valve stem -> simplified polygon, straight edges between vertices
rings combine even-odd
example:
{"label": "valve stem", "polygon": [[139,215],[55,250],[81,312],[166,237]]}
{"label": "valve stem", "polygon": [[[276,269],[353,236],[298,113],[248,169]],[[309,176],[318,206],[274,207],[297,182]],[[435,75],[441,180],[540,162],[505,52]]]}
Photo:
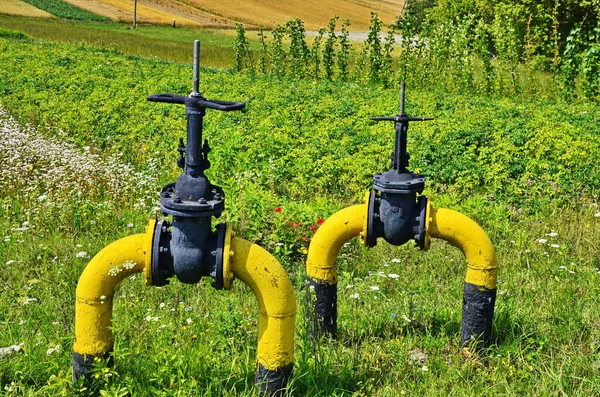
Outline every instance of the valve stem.
{"label": "valve stem", "polygon": [[194,47],[193,70],[193,91],[191,95],[194,96],[200,95],[199,90],[199,75],[200,53],[200,40],[194,40]]}
{"label": "valve stem", "polygon": [[405,115],[405,83],[403,80],[401,83],[400,108],[399,106],[399,115]]}

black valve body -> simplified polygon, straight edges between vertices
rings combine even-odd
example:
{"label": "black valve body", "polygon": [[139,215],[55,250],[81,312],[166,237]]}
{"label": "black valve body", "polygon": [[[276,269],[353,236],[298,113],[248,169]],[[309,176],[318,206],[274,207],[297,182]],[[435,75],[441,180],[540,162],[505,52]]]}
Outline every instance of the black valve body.
{"label": "black valve body", "polygon": [[366,242],[369,247],[375,246],[379,237],[383,238],[392,245],[402,245],[414,238],[418,247],[423,248],[425,243],[425,228],[426,196],[416,196],[424,191],[425,180],[424,176],[408,171],[409,155],[407,151],[407,134],[409,122],[432,120],[428,118],[409,117],[404,112],[405,86],[402,82],[401,91],[400,113],[396,116],[382,117],[372,117],[371,119],[377,121],[393,121],[395,125],[395,147],[392,156],[392,169],[384,173],[377,173],[373,178],[373,190],[370,195],[369,203]]}
{"label": "black valve body", "polygon": [[[180,157],[176,163],[184,170],[175,183],[170,183],[164,186],[161,193],[161,209],[164,214],[172,216],[172,224],[165,220],[159,221],[155,229],[152,259],[152,285],[161,286],[168,284],[168,278],[175,276],[183,283],[198,283],[203,276],[212,276],[215,280],[212,286],[218,289],[223,288],[223,259],[222,254],[225,238],[225,224],[218,224],[216,230],[212,230],[212,217],[219,217],[224,209],[225,196],[222,188],[211,183],[204,172],[211,166],[208,157],[210,147],[207,140],[203,140],[203,120],[207,108],[223,111],[239,110],[245,107],[244,103],[205,99],[197,90],[199,65],[194,64],[194,92],[187,97],[173,94],[160,94],[149,96],[147,100],[185,105],[187,120],[187,147],[181,140],[178,150]],[[196,49],[194,62],[198,62],[196,55],[200,49]]]}

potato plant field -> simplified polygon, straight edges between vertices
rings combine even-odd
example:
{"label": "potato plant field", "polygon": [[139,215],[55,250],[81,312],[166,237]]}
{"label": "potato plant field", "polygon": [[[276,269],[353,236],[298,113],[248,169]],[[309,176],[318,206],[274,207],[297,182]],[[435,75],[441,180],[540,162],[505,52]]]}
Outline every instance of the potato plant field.
{"label": "potato plant field", "polygon": [[[279,259],[292,281],[297,299],[293,374],[285,396],[385,396],[600,395],[600,209],[598,205],[600,188],[600,109],[594,101],[568,101],[453,92],[433,86],[407,86],[406,113],[435,120],[412,124],[407,135],[411,169],[427,177],[425,193],[438,208],[452,208],[474,219],[487,233],[496,249],[500,268],[491,346],[482,352],[459,349],[465,259],[459,250],[440,240],[433,240],[431,251],[421,251],[408,244],[395,248],[382,241],[373,249],[364,248],[356,238],[344,245],[338,258],[338,339],[310,339],[306,319],[305,262],[311,238],[326,219],[342,208],[362,201],[375,173],[388,170],[395,134],[391,123],[373,123],[368,117],[398,114],[399,89],[355,82],[310,80],[201,68],[199,89],[205,97],[246,102],[244,111],[227,113],[207,110],[203,134],[211,144],[209,178],[224,189],[227,199],[222,219],[237,225],[237,235],[260,245]],[[186,132],[184,108],[146,101],[147,95],[169,92],[187,96],[191,90],[192,65],[131,56],[104,48],[44,42],[6,31],[0,33],[0,277],[0,348],[13,347],[0,354],[0,396],[61,396],[84,395],[119,396],[259,396],[255,386],[258,307],[250,289],[237,280],[231,291],[213,291],[208,280],[190,286],[176,281],[165,287],[146,287],[140,274],[122,281],[114,297],[114,366],[98,361],[91,372],[91,382],[73,382],[71,364],[74,329],[75,286],[85,266],[103,247],[122,237],[141,232],[159,213],[160,187],[177,178],[177,142]]]}

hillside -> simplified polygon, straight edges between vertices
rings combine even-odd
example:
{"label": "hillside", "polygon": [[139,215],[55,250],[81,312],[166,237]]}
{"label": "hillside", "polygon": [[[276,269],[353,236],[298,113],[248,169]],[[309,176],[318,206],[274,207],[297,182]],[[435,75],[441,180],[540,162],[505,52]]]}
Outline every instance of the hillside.
{"label": "hillside", "polygon": [[[385,24],[392,24],[403,8],[404,0],[330,0],[326,2],[315,0],[264,1],[256,0],[224,0],[216,2],[207,0],[139,0],[137,8],[137,19],[139,23],[170,24],[175,20],[178,25],[224,28],[232,28],[238,21],[250,28],[261,26],[270,28],[283,23],[292,18],[299,17],[303,20],[307,29],[318,29],[325,26],[331,17],[338,15],[342,20],[349,19],[353,30],[368,30],[371,12],[377,12]],[[107,17],[115,21],[131,22],[133,15],[133,1],[105,0],[66,0],[66,2],[96,14]],[[49,16],[49,14],[35,13],[36,9],[23,1],[13,0],[0,0],[0,10],[6,14],[38,16]]]}

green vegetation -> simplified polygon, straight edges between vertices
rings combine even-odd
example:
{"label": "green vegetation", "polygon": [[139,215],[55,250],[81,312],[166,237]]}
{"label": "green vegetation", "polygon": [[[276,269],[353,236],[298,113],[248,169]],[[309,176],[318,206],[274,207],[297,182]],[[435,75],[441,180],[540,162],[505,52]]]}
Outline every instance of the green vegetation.
{"label": "green vegetation", "polygon": [[234,36],[228,36],[217,30],[213,30],[186,28],[178,28],[174,29],[170,27],[138,25],[137,29],[132,30],[129,25],[114,23],[97,23],[25,18],[20,17],[0,16],[0,28],[22,31],[36,39],[48,41],[77,44],[85,44],[122,52],[126,54],[169,60],[179,62],[192,62],[191,43],[198,38],[202,43],[202,63],[207,66],[220,67],[227,67],[232,66]]}
{"label": "green vegetation", "polygon": [[110,20],[99,15],[90,12],[80,8],[61,0],[22,0],[51,14],[63,19],[83,21],[106,22]]}
{"label": "green vegetation", "polygon": [[[239,233],[274,253],[289,273],[298,294],[295,372],[290,389],[292,395],[350,396],[445,395],[600,395],[600,314],[597,309],[600,281],[597,258],[600,227],[598,156],[600,152],[600,108],[582,98],[578,103],[463,93],[409,84],[407,110],[411,115],[436,117],[434,121],[412,124],[409,134],[411,168],[428,176],[428,193],[437,207],[455,208],[475,219],[488,232],[497,249],[501,268],[492,347],[482,355],[460,353],[458,346],[464,261],[459,251],[436,240],[427,254],[408,246],[393,248],[383,243],[368,252],[355,241],[343,248],[339,260],[340,340],[314,344],[306,337],[304,319],[304,261],[309,239],[321,219],[354,202],[361,201],[374,173],[388,168],[393,144],[391,125],[369,121],[368,117],[397,113],[398,89],[345,82],[235,73],[203,68],[200,89],[207,97],[247,102],[244,112],[207,114],[205,136],[212,145],[210,179],[223,187],[227,195],[225,220],[239,224]],[[184,111],[179,107],[146,102],[146,95],[163,92],[185,94],[191,90],[191,65],[128,56],[106,49],[0,38],[0,105],[22,125],[30,123],[31,132],[8,121],[0,123],[0,226],[6,231],[0,241],[0,346],[22,344],[23,353],[0,360],[0,388],[6,396],[31,395],[49,396],[87,394],[71,384],[70,362],[75,284],[89,258],[113,240],[142,231],[158,200],[158,188],[178,175],[176,145],[185,128]],[[192,286],[177,283],[163,288],[145,288],[140,276],[125,281],[115,296],[114,324],[116,367],[99,367],[94,375],[103,395],[257,395],[253,387],[257,308],[249,290],[238,282],[232,292],[222,293],[210,289],[208,281]],[[271,49],[280,57],[281,41],[273,40]],[[305,51],[300,36],[295,49]]]}
{"label": "green vegetation", "polygon": [[[371,13],[371,23],[367,37],[362,45],[355,45],[351,79],[358,83],[381,84],[386,88],[398,85],[399,81],[406,81],[412,86],[436,86],[450,92],[520,96],[526,98],[599,100],[600,90],[600,4],[596,1],[569,2],[549,1],[543,3],[528,1],[478,1],[472,0],[432,2],[428,0],[409,1],[406,12],[398,18],[396,25],[386,27],[387,33],[382,41],[382,22],[376,13]],[[282,36],[290,40],[289,50],[285,52],[280,45],[275,45],[269,50],[264,46],[258,50],[261,62],[270,57],[272,61],[271,68],[259,67],[261,73],[277,75],[286,74],[292,78],[333,79],[335,75],[341,81],[348,79],[348,56],[350,45],[344,32],[349,26],[348,20],[343,23],[341,36],[334,33],[339,18],[333,17],[326,29],[321,29],[318,40],[328,31],[324,53],[308,58],[301,45],[305,40],[302,21],[294,19],[270,32],[274,43],[280,43]],[[237,53],[237,61],[245,64],[244,70],[254,70],[252,53]],[[317,70],[322,61],[325,66],[325,74],[313,73],[307,75],[305,68]],[[236,37],[236,46],[243,46],[244,35]],[[332,62],[337,57],[337,71],[332,70]],[[394,58],[391,53],[399,46],[400,50]],[[397,28],[401,35],[394,36]],[[261,40],[267,35],[263,31]]]}
{"label": "green vegetation", "polygon": [[8,29],[4,29],[0,28],[0,37],[11,39],[27,40],[31,40],[31,37],[24,33],[20,31],[17,31]]}

